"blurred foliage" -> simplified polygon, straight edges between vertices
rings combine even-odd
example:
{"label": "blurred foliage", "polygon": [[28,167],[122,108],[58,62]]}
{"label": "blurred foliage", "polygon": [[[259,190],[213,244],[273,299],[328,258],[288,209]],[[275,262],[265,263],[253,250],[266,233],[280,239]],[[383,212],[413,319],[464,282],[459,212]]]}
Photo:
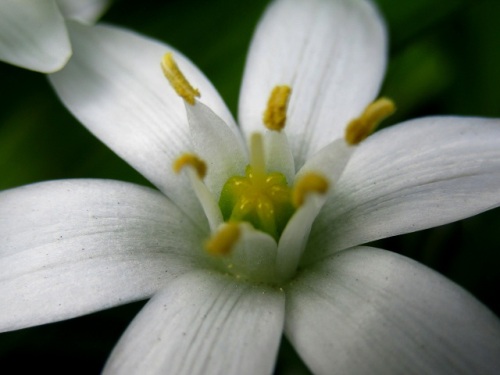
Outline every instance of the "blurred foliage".
{"label": "blurred foliage", "polygon": [[[408,1],[378,0],[379,7],[387,22],[391,41],[389,66],[382,93],[394,99],[398,105],[398,113],[386,123],[393,123],[420,116],[450,114],[473,116],[500,117],[500,2],[496,0],[417,0]],[[0,63],[1,100],[0,123],[0,190],[43,180],[85,177],[118,179],[144,184],[148,182],[86,131],[61,105],[43,75],[27,71]],[[122,0],[117,2],[104,17],[104,22],[120,25],[167,42],[184,52],[205,72],[219,90],[232,111],[236,113],[238,96],[247,48],[256,23],[267,2],[263,0],[247,2],[220,0],[162,1],[142,1]],[[0,359],[3,369],[15,366],[17,374],[30,370],[35,362],[40,373],[98,373],[114,344],[143,303],[137,303],[72,320],[0,335]],[[500,248],[500,210],[496,209],[464,221],[429,230],[376,242],[375,245],[405,254],[439,271],[469,290],[499,315],[500,305],[496,296],[500,283],[498,268]],[[286,341],[282,347],[276,373],[299,374],[308,372]]]}

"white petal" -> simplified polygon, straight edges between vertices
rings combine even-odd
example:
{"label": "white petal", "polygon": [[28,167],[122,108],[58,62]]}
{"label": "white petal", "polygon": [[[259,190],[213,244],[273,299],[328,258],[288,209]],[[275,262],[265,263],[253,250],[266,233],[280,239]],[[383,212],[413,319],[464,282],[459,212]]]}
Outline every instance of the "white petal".
{"label": "white petal", "polygon": [[267,282],[273,282],[277,280],[276,266],[277,243],[269,234],[254,229],[251,225],[243,223],[240,225],[241,233],[240,238],[232,250],[230,255],[225,256],[223,260],[227,268],[227,272],[232,274],[239,278],[254,280],[260,283]]}
{"label": "white petal", "polygon": [[78,0],[56,0],[59,7],[62,13],[66,18],[76,20],[80,22],[87,23],[93,23],[99,19],[109,6],[111,1],[112,0],[84,0],[86,1]]}
{"label": "white petal", "polygon": [[262,130],[262,115],[267,105],[267,101],[273,87],[282,84],[291,85],[292,91],[289,103],[286,129],[294,154],[296,167],[300,168],[306,159],[313,153],[342,135],[349,120],[358,116],[367,104],[373,100],[379,89],[386,63],[386,39],[383,21],[371,3],[363,0],[279,0],[272,3],[259,24],[250,49],[243,82],[239,110],[240,121],[246,133]]}
{"label": "white petal", "polygon": [[[326,201],[328,196],[316,196],[309,197],[304,205],[300,207],[290,220],[285,229],[280,239],[278,247],[277,265],[279,274],[282,279],[288,279],[296,270],[307,243],[313,223]],[[328,194],[335,190],[338,181],[355,149],[354,147],[349,147],[343,139],[337,139],[322,149],[311,158],[306,163],[297,174],[296,180],[306,173],[317,173],[326,178],[329,182],[329,189]]]}
{"label": "white petal", "polygon": [[165,52],[174,51],[174,56],[180,68],[192,84],[200,90],[204,102],[231,127],[235,127],[232,117],[212,85],[194,65],[181,54],[169,46],[124,30],[108,26],[87,27],[74,23],[67,23],[75,52],[73,58],[63,70],[51,76],[51,81],[63,102],[89,130],[166,194],[194,220],[206,220],[196,199],[190,194],[186,194],[186,188],[190,192],[189,179],[177,176],[172,169],[172,162],[183,153],[191,149],[192,144],[183,100],[175,93],[161,71],[160,62]]}
{"label": "white petal", "polygon": [[332,142],[323,148],[311,157],[297,173],[296,179],[306,173],[312,172],[319,173],[328,179],[330,184],[330,189],[333,191],[353,153],[357,149],[354,147],[348,146],[344,139],[342,138]]}
{"label": "white petal", "polygon": [[293,157],[287,136],[284,132],[269,131],[264,133],[264,152],[266,171],[269,172],[280,172],[285,176],[289,185],[293,184],[294,179],[296,172]]}
{"label": "white petal", "polygon": [[223,221],[223,216],[219,206],[213,194],[209,190],[203,181],[199,177],[196,171],[192,168],[188,168],[185,172],[188,176],[191,181],[191,187],[193,191],[201,205],[208,222],[210,232],[214,232]]}
{"label": "white petal", "polygon": [[71,54],[71,48],[64,21],[54,0],[1,0],[0,5],[0,60],[32,70],[46,73],[58,70],[67,62]]}
{"label": "white petal", "polygon": [[311,234],[307,256],[311,258],[324,256],[325,252],[337,251],[352,246],[379,239],[441,225],[471,216],[500,205],[500,120],[459,117],[429,117],[415,120],[385,129],[373,135],[360,145],[352,157],[328,201],[316,220]]}
{"label": "white petal", "polygon": [[422,265],[400,255],[382,250],[364,247],[352,249],[341,252],[305,271],[295,280],[287,291],[287,310],[285,333],[314,374],[497,374],[500,367],[500,322],[495,315],[462,288]]}
{"label": "white petal", "polygon": [[0,192],[0,237],[2,241],[0,251],[0,331],[9,330],[66,319],[150,296],[173,277],[192,268],[198,251],[202,254],[202,236],[186,216],[160,193],[151,189],[127,183],[103,180],[66,180],[36,184]]}
{"label": "white petal", "polygon": [[207,163],[207,174],[204,180],[210,190],[218,201],[224,183],[231,177],[237,175],[244,175],[246,166],[248,161],[244,142],[239,131],[235,133],[232,129],[227,126],[222,119],[215,114],[211,109],[202,103],[196,101],[196,105],[185,104],[190,130],[190,135],[193,145],[193,151]]}
{"label": "white petal", "polygon": [[321,209],[325,203],[326,197],[315,194],[311,194],[303,205],[296,211],[287,224],[279,240],[277,256],[276,262],[278,275],[280,280],[287,280],[296,270],[308,240],[313,222]]}
{"label": "white petal", "polygon": [[283,294],[271,288],[235,282],[234,278],[216,273],[198,272],[179,277],[162,292],[157,295],[147,304],[122,337],[111,356],[103,373],[166,374],[262,374],[270,374],[273,368],[282,330],[284,315],[284,298]]}

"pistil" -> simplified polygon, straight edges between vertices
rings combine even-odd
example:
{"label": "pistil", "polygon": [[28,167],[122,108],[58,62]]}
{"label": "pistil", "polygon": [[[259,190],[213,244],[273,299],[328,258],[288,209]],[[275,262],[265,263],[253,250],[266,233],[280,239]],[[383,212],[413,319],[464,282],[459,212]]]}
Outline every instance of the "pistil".
{"label": "pistil", "polygon": [[262,136],[260,133],[252,133],[250,140],[250,164],[252,168],[253,173],[256,180],[260,180],[264,177],[266,172],[265,163],[265,159],[263,143]]}

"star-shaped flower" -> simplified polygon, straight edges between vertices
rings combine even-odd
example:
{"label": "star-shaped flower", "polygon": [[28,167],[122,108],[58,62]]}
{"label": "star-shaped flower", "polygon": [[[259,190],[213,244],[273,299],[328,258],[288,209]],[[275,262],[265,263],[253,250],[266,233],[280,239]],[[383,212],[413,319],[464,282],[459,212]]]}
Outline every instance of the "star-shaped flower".
{"label": "star-shaped flower", "polygon": [[[500,205],[500,120],[457,117],[421,118],[388,128],[367,138],[372,127],[393,109],[390,100],[374,100],[385,68],[386,38],[382,20],[370,2],[360,0],[277,0],[270,5],[258,26],[247,61],[239,107],[241,133],[213,86],[190,61],[172,47],[114,27],[68,24],[75,55],[63,70],[51,76],[51,81],[64,103],[86,127],[151,181],[160,191],[127,183],[104,180],[75,180],[44,182],[0,193],[1,270],[0,329],[11,330],[60,320],[153,296],[124,334],[104,369],[109,373],[270,374],[283,331],[313,373],[497,373],[500,363],[500,324],[497,318],[466,291],[422,265],[394,253],[359,245],[377,239],[436,226],[472,215]],[[166,83],[158,67],[160,61],[171,86]]]}
{"label": "star-shaped flower", "polygon": [[71,46],[64,18],[72,19],[87,23],[96,21],[109,4],[109,0],[90,0],[85,1],[77,0],[1,0],[0,5],[0,60],[28,69],[46,73],[53,72],[61,68],[71,56]]}

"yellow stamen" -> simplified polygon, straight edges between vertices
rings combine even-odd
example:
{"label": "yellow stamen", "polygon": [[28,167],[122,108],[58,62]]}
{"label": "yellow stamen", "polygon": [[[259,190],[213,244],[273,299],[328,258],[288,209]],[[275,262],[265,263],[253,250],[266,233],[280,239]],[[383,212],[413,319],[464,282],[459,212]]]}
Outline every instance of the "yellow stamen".
{"label": "yellow stamen", "polygon": [[188,167],[193,167],[196,172],[199,178],[202,179],[206,176],[207,166],[205,162],[197,156],[193,154],[185,153],[175,160],[173,164],[173,169],[175,173],[180,173],[183,168]]}
{"label": "yellow stamen", "polygon": [[292,202],[294,206],[298,208],[304,204],[306,197],[309,193],[313,193],[324,194],[328,191],[329,184],[326,178],[319,174],[314,172],[309,172],[298,179],[295,184],[292,191]]}
{"label": "yellow stamen", "polygon": [[285,127],[287,106],[289,97],[291,93],[291,88],[285,84],[280,86],[275,86],[272,91],[268,100],[267,107],[263,115],[263,121],[265,125],[269,130],[276,131],[281,131]]}
{"label": "yellow stamen", "polygon": [[236,223],[228,223],[216,232],[210,239],[205,242],[205,248],[207,252],[213,255],[220,255],[224,256],[229,254],[238,240],[240,236],[241,232],[239,225]]}
{"label": "yellow stamen", "polygon": [[357,145],[369,136],[376,128],[380,122],[395,112],[395,105],[393,101],[387,98],[381,98],[368,105],[360,117],[353,119],[347,126],[345,132],[345,140],[350,145]]}
{"label": "yellow stamen", "polygon": [[200,97],[200,92],[191,85],[181,71],[175,61],[171,52],[164,54],[161,64],[162,69],[165,76],[178,95],[191,105],[195,105],[195,97]]}

